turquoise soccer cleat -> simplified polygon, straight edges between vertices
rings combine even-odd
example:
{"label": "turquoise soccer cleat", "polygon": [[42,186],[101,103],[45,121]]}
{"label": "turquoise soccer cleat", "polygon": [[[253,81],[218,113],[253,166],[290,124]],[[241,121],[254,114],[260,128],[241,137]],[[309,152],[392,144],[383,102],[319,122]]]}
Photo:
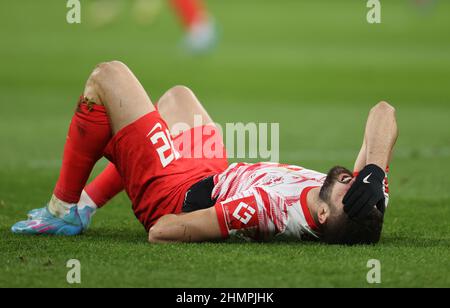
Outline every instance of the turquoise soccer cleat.
{"label": "turquoise soccer cleat", "polygon": [[[37,235],[47,234],[48,235],[57,235],[72,236],[81,234],[84,230],[83,223],[76,206],[71,208],[69,213],[62,218],[56,217],[49,212],[47,207],[30,211],[28,214],[29,220],[18,222],[11,229],[12,232],[16,234]],[[87,213],[83,213],[83,216],[87,217]],[[89,220],[93,216],[89,215]]]}
{"label": "turquoise soccer cleat", "polygon": [[45,208],[34,209],[28,212],[27,216],[29,221],[30,220],[40,217],[46,213],[47,209],[47,207],[43,207]]}
{"label": "turquoise soccer cleat", "polygon": [[96,209],[93,208],[89,206],[85,206],[83,209],[79,209],[78,207],[78,213],[83,227],[83,231],[87,231],[90,226],[92,219],[92,218],[96,212]]}
{"label": "turquoise soccer cleat", "polygon": [[[83,231],[87,231],[91,224],[92,218],[96,212],[96,209],[93,208],[89,206],[85,206],[82,210],[78,208],[78,215],[81,221],[83,227]],[[34,220],[38,219],[44,215],[48,215],[48,214],[52,215],[48,212],[47,207],[31,210],[28,214],[28,220]]]}

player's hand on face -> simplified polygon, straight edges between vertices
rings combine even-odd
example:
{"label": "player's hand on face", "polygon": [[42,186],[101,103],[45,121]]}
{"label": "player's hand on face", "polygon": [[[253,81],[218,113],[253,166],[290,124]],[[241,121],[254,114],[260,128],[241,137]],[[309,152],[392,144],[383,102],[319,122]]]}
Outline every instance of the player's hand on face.
{"label": "player's hand on face", "polygon": [[385,173],[378,165],[371,164],[362,169],[356,178],[355,181],[346,194],[343,199],[344,209],[345,213],[347,213],[350,218],[363,219],[372,211],[375,206],[384,214],[385,208],[385,197],[383,187],[383,182],[385,177]]}

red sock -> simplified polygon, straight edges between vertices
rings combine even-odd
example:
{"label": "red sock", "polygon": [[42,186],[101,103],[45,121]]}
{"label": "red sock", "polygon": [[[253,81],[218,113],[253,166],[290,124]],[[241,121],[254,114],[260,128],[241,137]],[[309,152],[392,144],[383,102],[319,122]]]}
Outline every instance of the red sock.
{"label": "red sock", "polygon": [[88,195],[94,202],[99,209],[124,189],[124,185],[121,177],[116,168],[114,164],[110,163],[101,174],[94,179],[88,186],[86,186],[85,190]]}
{"label": "red sock", "polygon": [[172,5],[176,11],[180,18],[183,24],[186,29],[190,29],[194,24],[200,21],[205,18],[205,12],[203,4],[201,0],[171,0]]}
{"label": "red sock", "polygon": [[82,96],[78,102],[78,107],[72,119],[69,130],[64,150],[63,161],[59,178],[54,191],[54,195],[59,199],[68,203],[77,203],[93,168],[96,162],[102,157],[104,149],[109,141],[112,135],[108,117],[104,106],[96,105],[89,105]]}

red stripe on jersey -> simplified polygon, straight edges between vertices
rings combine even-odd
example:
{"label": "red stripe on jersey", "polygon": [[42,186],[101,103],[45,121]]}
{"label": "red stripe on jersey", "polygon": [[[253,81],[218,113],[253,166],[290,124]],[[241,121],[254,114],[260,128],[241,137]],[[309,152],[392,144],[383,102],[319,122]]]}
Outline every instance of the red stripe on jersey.
{"label": "red stripe on jersey", "polygon": [[[263,204],[266,210],[267,215],[271,215],[271,208],[269,196],[265,190],[259,187],[257,187],[256,190],[262,198]],[[273,221],[273,222],[277,227],[277,219],[276,217],[272,217]]]}
{"label": "red stripe on jersey", "polygon": [[300,171],[304,169],[301,167],[291,165],[287,164],[280,164],[277,166],[281,167],[294,171]]}
{"label": "red stripe on jersey", "polygon": [[266,176],[267,176],[267,173],[263,173],[259,175],[259,176],[252,180],[253,181],[249,184],[252,185],[253,185]]}
{"label": "red stripe on jersey", "polygon": [[314,220],[309,209],[307,202],[307,196],[309,192],[313,189],[319,187],[317,186],[312,186],[304,189],[301,194],[300,198],[300,202],[302,207],[303,213],[310,228],[315,231],[318,231],[319,229]]}
{"label": "red stripe on jersey", "polygon": [[[259,187],[256,188],[263,201],[264,206],[266,210],[267,215],[269,216],[276,228],[276,233],[280,233],[284,230],[286,226],[287,215],[287,208],[281,204],[277,204],[275,207],[271,206],[270,198],[267,191]],[[280,200],[276,201],[280,203]]]}

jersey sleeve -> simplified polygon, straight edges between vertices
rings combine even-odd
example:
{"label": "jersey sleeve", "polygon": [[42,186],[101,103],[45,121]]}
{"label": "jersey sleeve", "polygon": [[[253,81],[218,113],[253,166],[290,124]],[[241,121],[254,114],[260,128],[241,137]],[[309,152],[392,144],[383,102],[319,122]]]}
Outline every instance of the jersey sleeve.
{"label": "jersey sleeve", "polygon": [[279,195],[259,187],[256,187],[238,194],[235,196],[224,201],[216,203],[215,207],[222,235],[225,238],[234,236],[261,241],[266,240],[279,233],[285,230],[287,223],[288,216],[287,205],[283,198]]}

